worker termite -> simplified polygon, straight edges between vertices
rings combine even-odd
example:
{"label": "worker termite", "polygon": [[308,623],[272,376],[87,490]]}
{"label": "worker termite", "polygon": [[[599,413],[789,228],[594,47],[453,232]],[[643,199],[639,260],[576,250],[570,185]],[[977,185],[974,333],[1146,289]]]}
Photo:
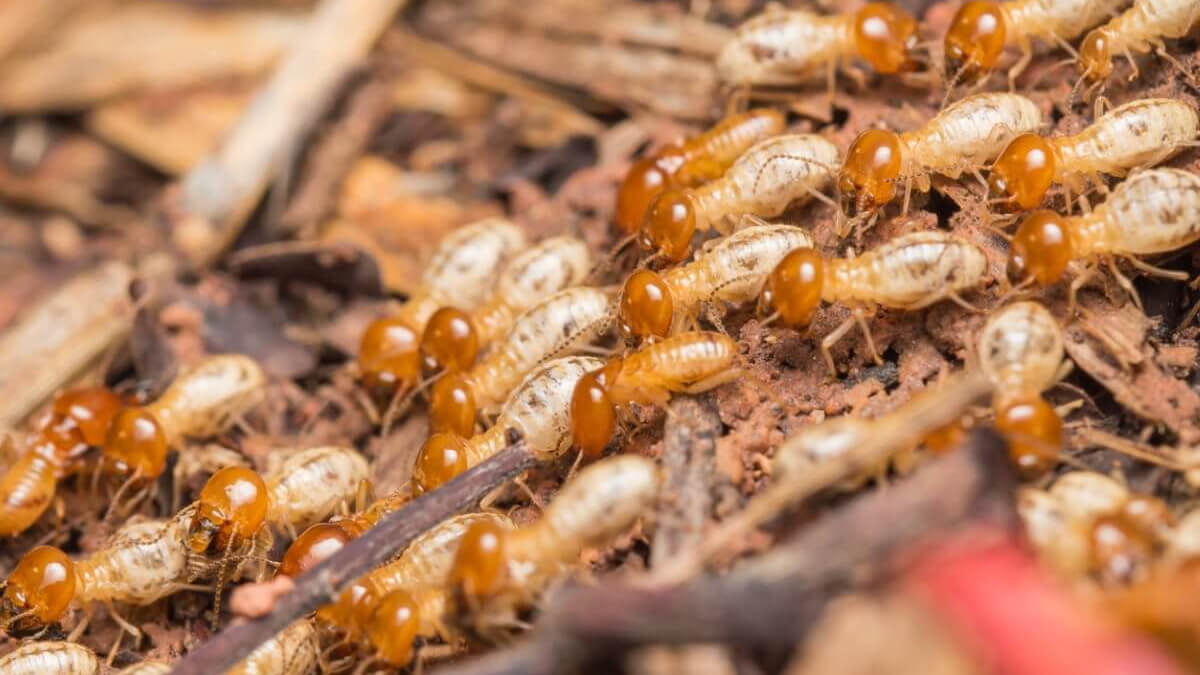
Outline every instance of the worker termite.
{"label": "worker termite", "polygon": [[745,214],[767,218],[777,216],[794,203],[814,196],[825,198],[820,191],[832,180],[839,157],[837,147],[820,136],[808,134],[778,136],[761,141],[744,152],[720,178],[695,188],[664,191],[649,207],[639,237],[642,246],[673,262],[681,261],[688,253],[694,233],[712,228],[726,234],[731,231],[731,221]]}
{"label": "worker termite", "polygon": [[170,664],[157,661],[146,661],[129,666],[119,671],[117,675],[168,675],[172,668]]}
{"label": "worker termite", "polygon": [[306,527],[331,515],[340,507],[351,502],[359,487],[370,475],[368,464],[361,454],[351,448],[330,446],[307,449],[291,455],[270,473],[266,481],[270,497],[268,520],[289,529]]}
{"label": "worker termite", "polygon": [[996,66],[1006,46],[1014,44],[1021,49],[1021,57],[1008,72],[1010,90],[1015,90],[1015,80],[1033,58],[1032,38],[1037,38],[1063,45],[1114,13],[1121,4],[1121,0],[1012,0],[1004,3],[987,0],[973,0],[962,5],[953,18],[944,39],[944,50],[947,72],[952,86],[961,77],[989,71]]}
{"label": "worker termite", "polygon": [[440,378],[432,387],[430,407],[432,431],[451,431],[465,437],[473,434],[478,414],[493,415],[510,393],[533,368],[549,359],[585,350],[608,326],[611,317],[609,293],[596,288],[576,287],[554,294],[518,317],[508,335],[494,346],[482,360],[465,373],[451,373]]}
{"label": "worker termite", "polygon": [[36,642],[23,645],[5,655],[0,657],[0,671],[6,675],[46,675],[51,673],[55,675],[98,675],[101,671],[101,661],[91,650],[81,645],[70,642]]}
{"label": "worker termite", "polygon": [[570,399],[570,427],[575,442],[582,453],[598,457],[616,432],[619,411],[633,404],[665,406],[673,392],[692,394],[704,392],[744,375],[737,343],[726,335],[710,332],[688,332],[673,336],[621,357],[610,359],[600,367],[579,378]]}
{"label": "worker termite", "polygon": [[659,273],[646,269],[635,272],[626,280],[620,301],[619,312],[622,332],[640,338],[664,337],[681,330],[689,320],[693,321],[701,307],[705,305],[713,312],[723,303],[742,303],[755,299],[766,276],[782,257],[795,248],[812,247],[812,240],[805,230],[794,226],[762,224],[737,231],[707,251],[698,254],[692,262]]}
{"label": "worker termite", "polygon": [[1190,104],[1175,99],[1143,99],[1124,104],[1099,117],[1094,123],[1076,135],[1046,138],[1029,133],[1014,137],[995,160],[988,180],[991,190],[1005,206],[1027,210],[1038,206],[1052,183],[1059,182],[1083,194],[1084,180],[1089,178],[1103,188],[1101,174],[1122,177],[1133,169],[1152,166],[1193,145],[1200,128],[1200,117]]}
{"label": "worker termite", "polygon": [[554,293],[579,284],[587,275],[591,267],[591,254],[585,242],[575,237],[562,236],[548,239],[514,257],[493,285],[494,290],[483,304],[471,312],[452,307],[441,308],[430,317],[422,336],[421,349],[430,368],[444,367],[453,371],[464,371],[474,364],[477,353],[508,332],[512,327],[515,318]]}
{"label": "worker termite", "polygon": [[449,305],[471,310],[485,299],[493,281],[508,260],[526,247],[526,237],[519,227],[503,219],[492,218],[459,228],[443,239],[423,272],[420,284],[396,315],[379,319],[369,325],[361,338],[357,361],[365,386],[373,392],[390,395],[414,386],[421,374],[420,343],[422,332],[431,315],[441,307]]}
{"label": "worker termite", "polygon": [[959,237],[939,231],[925,231],[899,236],[857,258],[824,259],[813,249],[799,248],[786,255],[768,276],[761,300],[763,308],[772,308],[788,326],[808,327],[822,301],[849,304],[853,314],[821,341],[821,351],[832,377],[838,374],[830,350],[856,323],[862,330],[872,356],[878,364],[881,360],[866,322],[872,306],[909,310],[921,309],[947,298],[970,309],[959,293],[982,283],[987,267],[986,257],[979,247]]}
{"label": "worker termite", "polygon": [[781,133],[786,125],[783,113],[769,109],[756,109],[724,118],[710,129],[694,137],[668,145],[637,161],[630,167],[617,192],[614,220],[619,230],[628,235],[634,234],[642,224],[649,206],[660,193],[669,188],[694,186],[720,176],[744,151],[755,143]]}
{"label": "worker termite", "polygon": [[1132,284],[1116,267],[1115,258],[1124,258],[1141,272],[1178,280],[1188,278],[1185,273],[1160,269],[1136,257],[1176,250],[1200,239],[1200,176],[1176,169],[1156,169],[1136,173],[1113,190],[1106,201],[1089,213],[1073,217],[1062,216],[1050,211],[1035,211],[1019,227],[1012,240],[1008,263],[1008,276],[1013,283],[1023,285],[1033,283],[1044,286],[1058,282],[1072,263],[1085,265],[1069,286],[1070,306],[1073,312],[1077,292],[1095,273],[1102,260],[1140,309],[1142,302]]}
{"label": "worker termite", "polygon": [[930,175],[935,173],[954,178],[983,167],[991,160],[1018,134],[1036,131],[1042,125],[1041,113],[1033,102],[1020,95],[1005,93],[982,93],[963,98],[946,108],[920,128],[899,134],[883,129],[869,129],[860,133],[848,149],[838,175],[838,187],[845,211],[850,214],[873,213],[896,197],[896,183],[904,183],[904,213],[908,210],[912,185],[924,193],[931,189]]}
{"label": "worker termite", "polygon": [[828,73],[831,89],[834,71],[839,63],[849,64],[855,58],[865,61],[878,72],[887,74],[913,70],[918,66],[913,56],[917,43],[917,23],[911,15],[889,3],[872,2],[853,13],[825,16],[802,11],[788,11],[768,6],[767,11],[741,24],[717,56],[716,67],[721,80],[733,86],[774,85],[792,85]]}
{"label": "worker termite", "polygon": [[1200,5],[1192,0],[1136,0],[1129,9],[1088,33],[1080,44],[1077,65],[1082,79],[1090,81],[1099,86],[1112,75],[1114,55],[1125,55],[1133,70],[1129,80],[1137,79],[1138,69],[1132,53],[1148,53],[1152,51],[1178,67],[1182,72],[1188,73],[1166,50],[1164,40],[1184,37],[1200,19]]}
{"label": "worker termite", "polygon": [[424,444],[418,456],[413,475],[414,493],[419,494],[433,489],[497,453],[508,445],[508,429],[517,430],[531,452],[546,461],[561,455],[571,444],[571,398],[577,384],[586,373],[602,366],[603,362],[593,357],[568,357],[550,361],[531,372],[509,397],[495,423],[488,431],[467,439],[450,432],[435,433]]}
{"label": "worker termite", "polygon": [[347,543],[375,525],[384,516],[398,509],[411,499],[406,491],[397,491],[375,501],[367,508],[357,513],[325,523],[317,523],[307,528],[294,540],[282,557],[278,573],[290,577],[296,577],[334,554]]}
{"label": "worker termite", "polygon": [[317,634],[311,619],[304,618],[293,622],[277,634],[262,643],[231,669],[226,671],[225,675],[306,675],[312,671],[317,664]]}
{"label": "worker termite", "polygon": [[449,577],[449,584],[464,601],[463,609],[470,613],[478,629],[510,624],[514,611],[527,605],[569,566],[577,562],[583,549],[603,545],[628,529],[650,510],[659,493],[660,475],[653,461],[636,455],[622,455],[603,460],[585,468],[565,484],[537,521],[513,530],[490,523],[475,523],[464,535],[457,551]]}
{"label": "worker termite", "polygon": [[32,525],[45,511],[53,500],[58,480],[79,469],[81,457],[88,449],[103,444],[108,425],[124,404],[116,394],[103,387],[87,387],[63,392],[56,397],[48,414],[39,421],[25,443],[26,447],[0,478],[0,536],[18,534]]}

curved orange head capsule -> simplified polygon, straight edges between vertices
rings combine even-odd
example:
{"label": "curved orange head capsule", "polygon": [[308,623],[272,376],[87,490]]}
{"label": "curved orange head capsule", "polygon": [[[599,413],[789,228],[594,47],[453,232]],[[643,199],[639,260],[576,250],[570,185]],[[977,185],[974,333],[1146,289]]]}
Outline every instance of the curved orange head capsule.
{"label": "curved orange head capsule", "polygon": [[618,229],[626,234],[632,234],[638,231],[644,221],[648,209],[656,197],[673,185],[674,181],[673,172],[678,168],[683,150],[679,146],[671,145],[633,163],[618,188],[614,217]]}
{"label": "curved orange head capsule", "polygon": [[1006,20],[998,2],[972,0],[961,7],[952,20],[944,41],[946,68],[950,76],[961,69],[968,74],[994,69],[1006,43]]}
{"label": "curved orange head capsule", "polygon": [[855,14],[854,23],[855,48],[858,56],[872,65],[875,70],[881,73],[893,73],[915,69],[915,64],[910,57],[918,42],[917,30],[918,24],[911,15],[889,3],[875,2],[864,6]]}
{"label": "curved orange head capsule", "polygon": [[154,478],[161,474],[165,466],[168,447],[167,439],[157,419],[144,408],[135,407],[122,410],[112,421],[102,450],[106,466],[123,475],[137,475],[143,478]]}
{"label": "curved orange head capsule", "polygon": [[1065,218],[1051,211],[1043,210],[1032,213],[1016,231],[1012,240],[1006,274],[1014,284],[1031,277],[1040,285],[1054,284],[1062,277],[1072,256],[1072,252],[1068,226]]}
{"label": "curved orange head capsule", "polygon": [[891,131],[880,129],[868,129],[859,134],[849,147],[838,176],[838,186],[847,212],[852,213],[857,209],[876,208],[893,200],[902,165],[901,148],[899,136]]}
{"label": "curved orange head capsule", "polygon": [[630,275],[624,286],[619,306],[621,330],[627,335],[640,338],[657,337],[666,337],[670,331],[673,315],[673,301],[669,287],[658,274],[650,270],[642,269]]}
{"label": "curved orange head capsule", "polygon": [[449,432],[467,438],[474,434],[477,408],[473,385],[460,373],[450,373],[441,377],[432,387],[430,407],[431,428],[432,432]]}
{"label": "curved orange head capsule", "polygon": [[450,585],[459,589],[467,598],[477,599],[494,594],[502,589],[505,578],[505,543],[508,531],[496,523],[484,521],[473,524],[464,534],[459,545],[449,577]]}
{"label": "curved orange head capsule", "polygon": [[360,342],[358,364],[365,384],[373,393],[384,396],[390,396],[398,390],[413,386],[421,374],[420,351],[420,335],[402,319],[390,317],[375,320],[368,326]]}
{"label": "curved orange head capsule", "polygon": [[1111,582],[1128,582],[1144,571],[1154,558],[1154,540],[1135,523],[1122,513],[1102,515],[1092,523],[1090,533],[1090,544],[1093,566],[1102,578]]}
{"label": "curved orange head capsule", "polygon": [[1175,525],[1176,519],[1164,501],[1154,496],[1145,494],[1137,494],[1127,499],[1121,508],[1121,514],[1149,536],[1155,537],[1160,536]]}
{"label": "curved orange head capsule", "polygon": [[1106,32],[1099,29],[1094,29],[1087,34],[1080,44],[1077,65],[1082,77],[1095,81],[1107,79],[1112,73],[1113,69],[1113,60],[1111,48],[1111,42]]}
{"label": "curved orange head capsule", "polygon": [[439,432],[431,435],[421,448],[414,468],[413,477],[414,493],[419,495],[437,488],[467,470],[466,443],[463,438],[453,433]]}
{"label": "curved orange head capsule", "polygon": [[257,473],[245,467],[227,467],[213,474],[203,488],[197,501],[198,507],[190,527],[186,543],[194,552],[222,551],[253,536],[265,522],[269,506],[269,498],[266,485]]}
{"label": "curved orange head capsule", "polygon": [[64,615],[75,593],[76,580],[74,564],[61,550],[48,546],[39,546],[32,549],[23,556],[7,579],[0,601],[0,627],[12,634],[24,634],[39,630],[56,621]]}
{"label": "curved orange head capsule", "polygon": [[1024,210],[1033,209],[1039,205],[1054,179],[1056,172],[1056,153],[1049,141],[1035,134],[1027,133],[1016,137],[1007,145],[993,165],[988,181],[993,194],[1007,199],[1010,204]]}
{"label": "curved orange head capsule", "polygon": [[442,307],[434,313],[427,324],[422,337],[421,349],[426,361],[426,366],[432,369],[444,368],[449,371],[465,372],[474,362],[478,352],[478,335],[467,313],[454,307]]}
{"label": "curved orange head capsule", "polygon": [[615,359],[603,368],[585,374],[577,381],[570,404],[571,425],[574,441],[581,452],[590,457],[599,457],[615,433],[617,424],[617,413],[615,404],[608,394],[607,384],[620,372],[620,361]]}
{"label": "curved orange head capsule", "polygon": [[419,609],[413,597],[407,590],[401,589],[390,592],[384,596],[372,615],[367,625],[367,634],[379,658],[396,668],[402,668],[411,661],[413,653],[412,645],[417,635],[420,625]]}
{"label": "curved orange head capsule", "polygon": [[686,258],[689,251],[692,238],[696,231],[696,215],[693,201],[686,191],[668,190],[655,199],[648,211],[641,230],[639,242],[644,249],[656,252],[671,262],[678,262]]}
{"label": "curved orange head capsule", "polygon": [[1057,464],[1062,446],[1063,434],[1063,424],[1053,406],[1038,396],[1031,400],[1014,402],[996,412],[995,426],[1005,437],[1008,442],[1010,457],[1021,471],[1032,474],[1040,474]]}
{"label": "curved orange head capsule", "polygon": [[775,309],[786,326],[804,327],[810,324],[821,302],[824,267],[824,263],[819,253],[809,248],[799,248],[788,253],[769,274],[760,301],[762,307]]}
{"label": "curved orange head capsule", "polygon": [[283,556],[278,573],[290,577],[297,577],[314,567],[340,550],[343,546],[354,538],[347,530],[336,523],[318,523],[309,527],[295,539]]}
{"label": "curved orange head capsule", "polygon": [[69,418],[77,425],[85,443],[92,446],[100,446],[104,441],[111,421],[123,406],[122,398],[106,387],[97,386],[77,388],[60,393],[55,399],[52,408],[54,415]]}

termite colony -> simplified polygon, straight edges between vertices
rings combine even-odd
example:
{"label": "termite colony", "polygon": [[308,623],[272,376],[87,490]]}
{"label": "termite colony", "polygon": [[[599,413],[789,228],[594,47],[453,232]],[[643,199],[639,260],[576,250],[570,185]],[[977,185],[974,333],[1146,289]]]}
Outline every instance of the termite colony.
{"label": "termite colony", "polygon": [[[853,12],[820,14],[771,6],[739,25],[710,57],[728,114],[687,136],[654,138],[610,183],[611,207],[552,227],[535,210],[467,222],[427,245],[403,295],[339,308],[337,329],[288,328],[323,348],[305,376],[288,377],[268,353],[194,355],[160,391],[143,391],[142,373],[60,391],[10,437],[0,487],[0,535],[19,545],[4,552],[0,628],[18,646],[0,654],[0,673],[163,674],[207,632],[257,612],[232,599],[312,584],[326,593],[227,673],[277,675],[414,671],[519,638],[553,600],[555,588],[595,573],[618,578],[691,573],[729,561],[721,546],[759,526],[776,535],[803,496],[820,503],[801,517],[819,518],[852,492],[876,491],[981,438],[1002,440],[1017,487],[1009,510],[1049,575],[1125,611],[1200,560],[1200,515],[1179,494],[1200,488],[1195,412],[1168,391],[1174,417],[1150,399],[1194,369],[1195,348],[1186,295],[1200,238],[1199,126],[1194,61],[1171,52],[1200,20],[1197,0],[969,0],[934,22],[884,2],[857,3]],[[662,516],[683,501],[671,439],[689,436],[689,398],[712,413],[719,472],[705,488],[722,487],[721,523],[690,532],[674,566],[645,553],[681,526]],[[388,526],[434,509],[449,509],[378,566],[348,569],[344,561],[380,545]],[[191,632],[167,654],[147,625],[183,616]],[[881,103],[908,97],[915,104],[871,118],[843,90]],[[1156,97],[1133,96],[1122,74],[1155,82]],[[1045,77],[1067,55],[1080,79]],[[327,430],[341,413],[356,420],[346,439]],[[525,462],[499,479],[488,473],[516,455]],[[219,445],[216,462],[192,461],[206,445]],[[1134,317],[1141,329],[1123,333],[1112,317]],[[462,491],[492,480],[470,500]]]}

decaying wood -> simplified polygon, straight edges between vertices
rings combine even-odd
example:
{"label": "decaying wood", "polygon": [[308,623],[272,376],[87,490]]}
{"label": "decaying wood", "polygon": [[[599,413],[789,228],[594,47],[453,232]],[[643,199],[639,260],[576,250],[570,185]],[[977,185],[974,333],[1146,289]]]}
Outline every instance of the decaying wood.
{"label": "decaying wood", "polygon": [[527,640],[511,649],[436,671],[438,675],[541,675],[569,671],[595,658],[609,659],[639,645],[719,642],[748,647],[787,649],[803,638],[830,601],[851,587],[882,579],[903,569],[904,557],[896,555],[931,537],[946,536],[959,529],[984,522],[1004,528],[1015,528],[1016,518],[1013,501],[1016,481],[1003,441],[991,431],[975,431],[958,451],[932,463],[888,490],[870,493],[827,515],[770,551],[721,576],[707,575],[669,586],[611,582],[592,587],[569,587],[554,598]]}
{"label": "decaying wood", "polygon": [[270,80],[220,148],[180,180],[177,202],[171,205],[175,219],[173,245],[194,265],[208,265],[233,241],[269,184],[328,105],[349,72],[359,65],[405,0],[324,0],[313,12],[304,31],[292,42],[293,46]]}

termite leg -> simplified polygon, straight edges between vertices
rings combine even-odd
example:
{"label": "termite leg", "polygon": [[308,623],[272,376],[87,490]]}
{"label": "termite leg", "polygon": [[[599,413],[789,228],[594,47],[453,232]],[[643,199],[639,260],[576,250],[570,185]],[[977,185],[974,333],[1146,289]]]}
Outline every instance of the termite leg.
{"label": "termite leg", "polygon": [[1016,82],[1017,78],[1021,75],[1031,62],[1033,57],[1033,50],[1032,45],[1028,38],[1022,38],[1019,42],[1018,46],[1021,52],[1021,55],[1016,63],[1008,70],[1009,92],[1017,92]]}
{"label": "termite leg", "polygon": [[878,352],[874,342],[873,337],[866,319],[873,314],[866,311],[860,308],[853,309],[853,319],[863,333],[865,339],[873,360],[878,365],[882,365],[882,359]]}
{"label": "termite leg", "polygon": [[92,603],[88,603],[84,610],[83,616],[67,637],[67,641],[74,643],[78,641],[90,623],[94,609]]}
{"label": "termite leg", "polygon": [[1078,306],[1077,301],[1078,291],[1094,277],[1095,273],[1095,265],[1087,265],[1082,268],[1071,282],[1068,292],[1068,315],[1075,315]]}
{"label": "termite leg", "polygon": [[955,291],[951,290],[946,293],[946,298],[970,312],[980,314],[984,313],[986,311],[970,303],[964,299]]}
{"label": "termite leg", "polygon": [[1153,265],[1133,256],[1126,256],[1126,260],[1135,268],[1147,275],[1164,278],[1176,281],[1187,281],[1189,276],[1188,273],[1181,270],[1169,270],[1159,267]]}
{"label": "termite leg", "polygon": [[831,379],[836,379],[838,374],[831,352],[831,348],[839,342],[849,331],[855,324],[855,317],[851,316],[845,320],[821,341],[820,348],[824,359],[829,370]]}
{"label": "termite leg", "polygon": [[723,372],[713,374],[696,382],[690,384],[680,389],[681,393],[692,395],[696,395],[733,381],[741,377],[746,374],[741,367],[732,367]]}
{"label": "termite leg", "polygon": [[1138,294],[1131,281],[1119,270],[1113,257],[1108,257],[1106,261],[1107,266],[1119,285],[1127,292],[1134,302],[1139,311],[1144,311],[1142,303]]}
{"label": "termite leg", "polygon": [[135,640],[140,641],[142,634],[141,630],[135,627],[118,613],[111,602],[107,601],[103,603],[113,620],[125,631],[129,633],[133,636]]}
{"label": "termite leg", "polygon": [[1130,65],[1132,70],[1128,80],[1131,82],[1137,79],[1140,75],[1140,71],[1132,54],[1127,46],[1122,48],[1122,53]]}

